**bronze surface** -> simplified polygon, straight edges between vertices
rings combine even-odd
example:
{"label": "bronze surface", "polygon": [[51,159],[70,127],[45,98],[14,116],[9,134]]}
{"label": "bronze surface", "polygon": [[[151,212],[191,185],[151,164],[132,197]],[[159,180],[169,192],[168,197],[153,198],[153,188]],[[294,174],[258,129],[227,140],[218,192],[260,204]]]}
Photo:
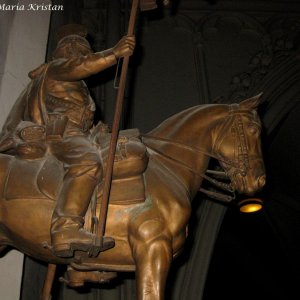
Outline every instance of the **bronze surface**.
{"label": "bronze surface", "polygon": [[[164,299],[164,288],[168,272],[172,259],[183,247],[186,236],[186,228],[191,212],[191,201],[201,186],[205,172],[211,157],[218,159],[230,178],[233,186],[240,193],[253,194],[265,185],[265,174],[260,145],[260,121],[255,109],[259,105],[260,95],[237,104],[229,105],[214,104],[193,107],[177,114],[165,121],[152,131],[142,136],[142,141],[146,147],[149,160],[147,167],[142,175],[145,188],[145,201],[140,203],[109,205],[106,234],[114,238],[115,247],[90,258],[85,252],[75,251],[75,256],[68,258],[56,256],[48,245],[52,245],[50,231],[52,219],[60,189],[58,187],[56,197],[51,197],[40,189],[42,177],[37,178],[34,171],[47,166],[43,161],[54,156],[49,148],[44,156],[30,157],[19,156],[18,148],[10,149],[12,153],[0,154],[0,190],[1,194],[0,207],[0,245],[10,245],[31,256],[52,264],[70,264],[73,269],[81,272],[79,277],[89,271],[136,271],[138,300],[149,299],[157,300]],[[32,183],[21,187],[19,192],[7,197],[12,185],[18,189],[19,183],[11,176],[11,170],[17,166],[31,178]],[[56,170],[63,170],[62,163],[56,160],[57,168],[48,166],[54,186],[60,180],[63,187],[63,174],[58,174]],[[86,188],[81,181],[77,194],[71,193],[71,198],[81,200],[81,190]],[[101,209],[99,199],[95,201],[96,216]],[[93,144],[100,158],[101,145]],[[91,275],[86,279],[96,278],[100,282],[102,277]],[[96,136],[103,134],[100,129]],[[128,189],[133,188],[128,181]],[[47,140],[42,142],[48,147]],[[86,224],[90,223],[86,216]],[[48,172],[42,169],[44,175]],[[19,134],[13,130],[13,134]],[[81,172],[80,168],[76,171]]]}

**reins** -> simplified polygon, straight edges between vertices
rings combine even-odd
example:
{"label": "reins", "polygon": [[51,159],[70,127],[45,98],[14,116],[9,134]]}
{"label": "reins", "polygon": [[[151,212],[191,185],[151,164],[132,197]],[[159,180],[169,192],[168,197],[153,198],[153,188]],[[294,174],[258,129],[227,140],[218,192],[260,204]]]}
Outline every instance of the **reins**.
{"label": "reins", "polygon": [[[206,180],[213,184],[215,186],[225,191],[229,192],[234,193],[234,189],[232,188],[231,184],[227,184],[210,177],[204,173],[200,173],[198,172],[194,169],[183,162],[175,158],[170,156],[163,152],[147,144],[146,143],[147,148],[155,152],[159,155],[188,170],[195,175],[199,177],[201,177]],[[177,142],[172,141],[164,138],[160,138],[148,135],[142,135],[142,137],[149,138],[156,140],[163,141],[180,147],[184,149],[192,150],[194,153],[198,154],[200,153],[205,155],[211,157],[218,159],[217,157],[206,151],[202,150]],[[228,177],[225,172],[216,171],[212,170],[207,170],[207,173],[218,176],[224,178],[228,178]],[[228,200],[226,195],[226,199]]]}
{"label": "reins", "polygon": [[[240,114],[246,114],[252,117],[248,110],[240,110],[238,104],[231,104],[229,107],[229,114],[225,117],[225,120],[212,147],[212,151],[208,151],[203,149],[183,144],[183,143],[165,138],[154,136],[147,134],[140,136],[145,139],[150,139],[161,142],[167,145],[172,145],[182,149],[184,149],[195,154],[201,154],[215,159],[229,167],[222,172],[211,170],[207,170],[206,173],[226,179],[229,178],[228,174],[234,167],[235,173],[239,173],[244,177],[245,177],[250,166],[249,160],[259,159],[256,157],[250,157],[248,152],[242,120]],[[186,169],[193,173],[195,175],[208,181],[216,187],[233,194],[233,196],[218,193],[214,191],[204,189],[200,187],[199,191],[200,191],[212,198],[223,201],[228,202],[232,201],[235,197],[234,190],[231,184],[224,183],[210,177],[204,173],[200,173],[190,166],[183,162],[146,143],[147,147],[161,156]],[[235,138],[234,149],[234,159],[226,159],[218,152],[226,134],[230,129]]]}

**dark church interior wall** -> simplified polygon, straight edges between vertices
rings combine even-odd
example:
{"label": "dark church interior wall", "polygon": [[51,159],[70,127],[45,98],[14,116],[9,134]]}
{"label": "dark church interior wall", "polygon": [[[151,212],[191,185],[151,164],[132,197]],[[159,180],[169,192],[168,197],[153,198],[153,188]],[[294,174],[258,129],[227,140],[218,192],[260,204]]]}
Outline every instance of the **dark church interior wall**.
{"label": "dark church interior wall", "polygon": [[[228,1],[174,0],[169,8],[160,7],[156,12],[141,13],[136,30],[137,46],[135,55],[132,59],[126,96],[126,113],[122,124],[122,128],[137,127],[146,132],[171,115],[183,109],[194,105],[217,102],[232,103],[263,92],[264,103],[259,110],[264,126],[263,143],[268,179],[266,188],[258,195],[265,199],[265,212],[250,216],[242,216],[233,208],[228,209],[219,204],[197,199],[193,204],[195,212],[190,223],[191,233],[184,253],[174,264],[168,284],[167,299],[177,300],[188,299],[202,300],[228,299],[293,299],[299,276],[300,233],[299,174],[299,153],[300,65],[299,61],[300,1],[242,0]],[[100,1],[85,0],[79,1],[61,0],[52,2],[65,5],[64,13],[53,13],[49,38],[48,59],[55,45],[55,30],[62,24],[73,22],[83,23],[87,26],[94,49],[98,51],[112,46],[126,31],[126,24],[128,20],[129,2],[116,0]],[[95,286],[78,292],[56,285],[56,299],[134,299],[134,275],[124,274],[118,281],[100,289]],[[113,115],[115,93],[113,89],[114,70],[91,78],[88,83],[99,109],[98,117],[110,123]],[[23,280],[22,300],[36,299],[46,267],[26,258]],[[33,288],[32,279],[35,275],[37,284]],[[205,284],[207,268],[208,276]]]}

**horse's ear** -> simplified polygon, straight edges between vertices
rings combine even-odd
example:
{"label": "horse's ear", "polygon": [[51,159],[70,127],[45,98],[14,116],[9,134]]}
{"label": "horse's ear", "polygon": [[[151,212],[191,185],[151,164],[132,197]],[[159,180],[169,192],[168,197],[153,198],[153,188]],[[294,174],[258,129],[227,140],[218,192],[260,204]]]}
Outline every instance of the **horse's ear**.
{"label": "horse's ear", "polygon": [[239,106],[241,109],[245,109],[249,110],[256,109],[262,102],[262,97],[263,93],[261,93],[251,98],[245,100],[240,103]]}

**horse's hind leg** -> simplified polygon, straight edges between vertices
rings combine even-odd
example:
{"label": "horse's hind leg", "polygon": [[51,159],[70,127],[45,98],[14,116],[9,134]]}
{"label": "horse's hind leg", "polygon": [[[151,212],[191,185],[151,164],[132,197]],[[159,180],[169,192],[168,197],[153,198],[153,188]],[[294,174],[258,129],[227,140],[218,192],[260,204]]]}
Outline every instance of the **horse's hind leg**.
{"label": "horse's hind leg", "polygon": [[131,245],[136,265],[137,290],[138,300],[163,300],[164,298],[165,287],[168,273],[172,258],[171,240],[165,232],[164,224],[156,220],[148,220],[141,224],[134,232],[131,236]]}

